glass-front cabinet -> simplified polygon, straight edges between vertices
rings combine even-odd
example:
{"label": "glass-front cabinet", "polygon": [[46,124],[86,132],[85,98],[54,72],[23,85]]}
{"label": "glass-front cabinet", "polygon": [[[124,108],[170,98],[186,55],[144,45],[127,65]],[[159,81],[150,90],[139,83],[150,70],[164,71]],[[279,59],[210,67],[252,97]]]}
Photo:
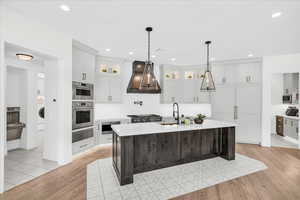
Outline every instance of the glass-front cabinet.
{"label": "glass-front cabinet", "polygon": [[162,65],[160,69],[161,69],[161,80],[162,90],[161,99],[161,103],[171,103],[176,102],[190,104],[204,104],[210,102],[210,94],[207,92],[201,92],[200,89],[203,77],[205,70],[204,66],[182,66]]}

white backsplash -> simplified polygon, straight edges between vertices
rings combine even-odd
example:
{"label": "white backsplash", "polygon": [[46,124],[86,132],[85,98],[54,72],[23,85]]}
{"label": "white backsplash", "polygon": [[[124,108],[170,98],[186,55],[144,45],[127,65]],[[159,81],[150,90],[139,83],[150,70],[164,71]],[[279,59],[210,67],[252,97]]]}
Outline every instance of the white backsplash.
{"label": "white backsplash", "polygon": [[[172,111],[173,109],[172,104],[160,104],[159,94],[128,94],[123,96],[123,104],[96,104],[95,109],[95,119],[106,118],[118,118],[127,116],[129,114],[158,114],[164,116],[172,116]],[[195,114],[201,113],[211,117],[211,108],[210,104],[179,104],[180,108],[180,115],[183,114],[186,116],[197,115]],[[143,101],[143,105],[141,106],[134,104],[134,101]]]}

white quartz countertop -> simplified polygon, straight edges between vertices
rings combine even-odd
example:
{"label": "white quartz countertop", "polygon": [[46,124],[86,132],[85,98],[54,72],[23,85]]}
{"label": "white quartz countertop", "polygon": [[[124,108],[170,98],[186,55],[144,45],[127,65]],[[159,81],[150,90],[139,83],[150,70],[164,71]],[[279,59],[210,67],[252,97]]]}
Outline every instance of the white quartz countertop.
{"label": "white quartz countertop", "polygon": [[283,115],[279,115],[277,116],[281,116],[285,118],[292,119],[299,120],[300,118],[296,116],[291,116]]}
{"label": "white quartz countertop", "polygon": [[129,136],[140,135],[153,134],[171,132],[187,131],[192,130],[210,129],[217,128],[233,127],[238,126],[234,123],[226,122],[214,120],[210,120],[206,119],[201,125],[197,124],[187,125],[160,125],[160,122],[144,123],[123,124],[117,125],[112,125],[112,129],[120,136]]}

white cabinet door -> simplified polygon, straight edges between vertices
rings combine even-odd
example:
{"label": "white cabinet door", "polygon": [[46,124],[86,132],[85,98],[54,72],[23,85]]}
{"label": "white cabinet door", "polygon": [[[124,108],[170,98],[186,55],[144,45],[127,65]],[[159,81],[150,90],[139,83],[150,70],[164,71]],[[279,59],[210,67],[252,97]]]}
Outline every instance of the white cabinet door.
{"label": "white cabinet door", "polygon": [[73,81],[82,82],[83,77],[82,64],[80,59],[78,59],[81,55],[81,51],[78,49],[73,47],[72,52],[72,79]]}
{"label": "white cabinet door", "polygon": [[231,122],[234,122],[234,114],[235,98],[236,94],[235,93],[235,88],[226,86],[219,86],[216,92],[211,93],[212,114],[212,118],[219,120]]}
{"label": "white cabinet door", "polygon": [[217,65],[213,65],[212,68],[213,80],[214,78],[215,85],[219,85],[232,84],[236,82],[236,75],[235,77],[236,65],[234,64],[219,64]]}
{"label": "white cabinet door", "polygon": [[285,118],[284,121],[284,135],[294,139],[297,140],[298,140],[298,120],[291,119]]}
{"label": "white cabinet door", "polygon": [[72,73],[73,77],[73,81],[75,81],[87,83],[94,83],[95,60],[95,55],[93,55],[75,47],[73,47],[72,52],[72,61],[73,71]]}
{"label": "white cabinet door", "polygon": [[238,125],[237,130],[237,141],[243,143],[253,143],[258,144],[261,139],[261,131],[260,133],[261,127],[261,89],[260,85],[252,84],[246,85],[242,84],[237,87],[236,97],[237,107],[237,121]]}
{"label": "white cabinet door", "polygon": [[178,80],[165,80],[164,82],[164,86],[162,91],[163,95],[163,102],[166,103],[170,103],[179,102],[180,100],[180,96],[179,92],[181,92]]}
{"label": "white cabinet door", "polygon": [[111,78],[110,81],[109,86],[110,92],[109,90],[110,101],[114,103],[118,103],[121,102],[122,93],[121,86],[121,79],[119,78]]}
{"label": "white cabinet door", "polygon": [[224,82],[225,68],[223,66],[219,65],[215,65],[213,66],[212,67],[212,73],[215,84],[216,85],[220,85],[224,84]]}
{"label": "white cabinet door", "polygon": [[95,101],[99,103],[104,103],[109,101],[110,92],[109,85],[110,85],[109,82],[110,82],[108,77],[104,77],[96,76],[95,85]]}
{"label": "white cabinet door", "polygon": [[253,63],[238,64],[237,69],[236,67],[237,72],[237,76],[238,78],[237,82],[242,83],[256,83],[261,82],[261,63],[255,62],[251,62]]}
{"label": "white cabinet door", "polygon": [[284,94],[288,94],[288,95],[292,94],[293,90],[293,82],[294,84],[293,75],[292,73],[285,73],[284,75],[283,73],[284,81]]}
{"label": "white cabinet door", "polygon": [[182,101],[185,103],[195,103],[197,102],[196,95],[197,97],[196,88],[196,81],[194,80],[183,80],[183,84],[182,97]]}
{"label": "white cabinet door", "polygon": [[85,57],[83,67],[83,73],[85,73],[85,78],[84,82],[89,83],[94,83],[95,77],[95,56],[87,53],[84,53],[84,59]]}

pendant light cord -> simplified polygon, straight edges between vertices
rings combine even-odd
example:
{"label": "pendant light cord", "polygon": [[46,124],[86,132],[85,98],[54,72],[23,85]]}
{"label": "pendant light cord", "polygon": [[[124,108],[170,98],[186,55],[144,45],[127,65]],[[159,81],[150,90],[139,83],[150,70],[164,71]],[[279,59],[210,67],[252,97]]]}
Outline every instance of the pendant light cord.
{"label": "pendant light cord", "polygon": [[209,43],[207,43],[207,71],[209,71]]}
{"label": "pendant light cord", "polygon": [[150,31],[148,31],[148,61],[150,64]]}

